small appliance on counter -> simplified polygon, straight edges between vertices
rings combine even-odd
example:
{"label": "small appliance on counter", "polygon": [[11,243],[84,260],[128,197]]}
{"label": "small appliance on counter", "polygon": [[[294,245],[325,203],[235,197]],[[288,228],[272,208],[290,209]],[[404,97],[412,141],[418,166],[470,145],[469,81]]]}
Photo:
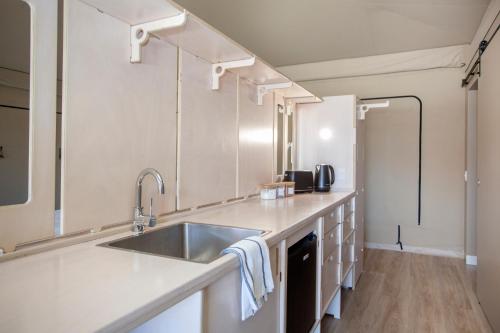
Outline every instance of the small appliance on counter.
{"label": "small appliance on counter", "polygon": [[289,170],[284,173],[283,181],[288,182],[295,182],[295,193],[308,193],[313,192],[313,171],[300,170],[292,171]]}
{"label": "small appliance on counter", "polygon": [[335,175],[333,167],[330,165],[324,164],[316,165],[315,170],[314,187],[314,191],[321,192],[329,192],[335,180]]}

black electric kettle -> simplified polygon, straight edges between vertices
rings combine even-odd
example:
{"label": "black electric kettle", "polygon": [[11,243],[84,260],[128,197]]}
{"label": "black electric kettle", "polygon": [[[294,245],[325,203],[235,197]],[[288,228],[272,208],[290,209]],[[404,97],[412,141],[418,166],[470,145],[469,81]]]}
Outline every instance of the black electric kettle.
{"label": "black electric kettle", "polygon": [[316,165],[315,169],[314,190],[318,192],[329,192],[335,180],[335,176],[334,169],[331,165],[324,164]]}

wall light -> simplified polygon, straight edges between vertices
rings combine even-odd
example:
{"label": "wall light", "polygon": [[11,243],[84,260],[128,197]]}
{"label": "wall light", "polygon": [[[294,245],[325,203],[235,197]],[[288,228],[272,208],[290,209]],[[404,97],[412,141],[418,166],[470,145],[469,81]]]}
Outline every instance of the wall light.
{"label": "wall light", "polygon": [[319,135],[322,140],[327,141],[331,139],[333,135],[332,130],[328,128],[321,128],[319,131]]}

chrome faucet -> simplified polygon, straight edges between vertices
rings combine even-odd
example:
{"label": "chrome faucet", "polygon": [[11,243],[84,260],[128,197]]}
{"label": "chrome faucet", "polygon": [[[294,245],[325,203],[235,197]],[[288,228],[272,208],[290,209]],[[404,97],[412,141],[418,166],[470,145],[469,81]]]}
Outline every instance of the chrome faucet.
{"label": "chrome faucet", "polygon": [[150,206],[149,215],[144,215],[142,204],[142,184],[144,179],[148,174],[154,177],[156,181],[158,186],[158,190],[160,194],[165,194],[165,190],[164,181],[160,173],[156,170],[152,168],[146,168],[139,173],[136,183],[136,207],[134,208],[134,212],[133,231],[139,234],[143,233],[146,226],[152,227],[156,225],[157,219],[155,215],[153,215],[152,210],[153,203],[151,197],[150,202]]}

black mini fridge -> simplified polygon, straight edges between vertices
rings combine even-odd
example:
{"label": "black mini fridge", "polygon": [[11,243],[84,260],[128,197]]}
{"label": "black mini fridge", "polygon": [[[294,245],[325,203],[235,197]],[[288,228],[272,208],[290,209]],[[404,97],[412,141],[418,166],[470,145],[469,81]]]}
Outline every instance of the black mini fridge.
{"label": "black mini fridge", "polygon": [[315,234],[311,233],[288,249],[287,299],[286,328],[286,333],[309,333],[315,322],[316,298],[316,270],[317,238]]}

